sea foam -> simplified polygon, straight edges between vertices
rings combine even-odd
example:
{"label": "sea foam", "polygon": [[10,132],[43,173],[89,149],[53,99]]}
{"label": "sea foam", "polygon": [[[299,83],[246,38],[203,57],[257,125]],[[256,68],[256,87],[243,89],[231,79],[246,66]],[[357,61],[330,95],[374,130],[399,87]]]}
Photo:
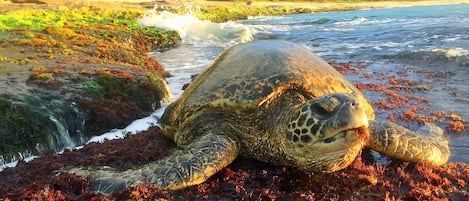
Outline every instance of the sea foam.
{"label": "sea foam", "polygon": [[252,34],[248,27],[236,22],[214,23],[207,20],[200,20],[190,13],[184,15],[180,15],[165,11],[160,12],[150,11],[139,20],[139,24],[145,26],[151,26],[156,28],[176,31],[180,34],[183,43],[203,43],[218,44],[223,46],[237,44],[235,43],[240,43],[252,41]]}

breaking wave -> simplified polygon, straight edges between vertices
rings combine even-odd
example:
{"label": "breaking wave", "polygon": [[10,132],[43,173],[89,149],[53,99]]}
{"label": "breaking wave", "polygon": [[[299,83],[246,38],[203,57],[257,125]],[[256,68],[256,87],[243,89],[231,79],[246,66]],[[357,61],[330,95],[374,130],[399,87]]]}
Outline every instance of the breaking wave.
{"label": "breaking wave", "polygon": [[366,18],[362,17],[358,17],[356,18],[351,20],[345,21],[335,22],[335,25],[340,26],[354,26],[362,24],[368,21],[370,21]]}
{"label": "breaking wave", "polygon": [[223,46],[230,46],[234,44],[248,42],[252,40],[252,33],[247,26],[234,22],[218,23],[213,23],[207,20],[200,20],[189,12],[188,14],[180,15],[165,11],[159,13],[153,10],[141,18],[138,23],[144,26],[150,26],[162,29],[177,31],[180,35],[183,43],[212,44],[217,44]]}

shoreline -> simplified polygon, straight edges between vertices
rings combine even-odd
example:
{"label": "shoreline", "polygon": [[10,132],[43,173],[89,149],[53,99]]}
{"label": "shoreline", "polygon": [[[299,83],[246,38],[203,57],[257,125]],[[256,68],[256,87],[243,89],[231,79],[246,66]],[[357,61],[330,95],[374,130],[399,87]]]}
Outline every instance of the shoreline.
{"label": "shoreline", "polygon": [[[469,2],[462,0],[433,0],[411,1],[371,1],[349,2],[321,2],[299,1],[258,1],[254,1],[248,6],[257,7],[278,6],[301,7],[309,8],[314,9],[332,9],[334,10],[349,7],[354,7],[359,9],[374,8],[390,8],[399,7],[422,6],[426,6],[448,4],[464,4]],[[185,0],[184,3],[188,3],[208,6],[233,5],[246,5],[245,1],[238,1],[234,2],[228,1],[216,1],[194,0],[191,1]]]}
{"label": "shoreline", "polygon": [[[452,162],[440,167],[433,167],[425,165],[415,165],[399,162],[386,166],[371,163],[366,153],[360,158],[348,169],[320,177],[311,177],[294,169],[275,166],[244,158],[237,159],[234,163],[203,184],[180,191],[164,191],[156,187],[143,184],[136,187],[132,187],[111,195],[103,195],[88,191],[88,180],[69,174],[55,175],[54,171],[68,165],[83,165],[112,166],[117,168],[124,169],[158,160],[176,145],[162,136],[158,128],[154,127],[135,136],[129,136],[124,139],[112,140],[105,143],[90,143],[81,150],[66,150],[61,156],[49,151],[28,163],[20,161],[16,168],[7,168],[5,172],[0,172],[0,177],[6,179],[0,183],[0,199],[12,200],[49,198],[59,200],[88,199],[114,199],[118,200],[129,199],[188,199],[201,200],[209,198],[213,199],[234,198],[252,199],[256,197],[266,199],[286,199],[327,198],[331,199],[340,197],[352,200],[375,199],[381,199],[385,196],[389,199],[401,198],[405,199],[420,198],[434,199],[441,198],[467,198],[469,187],[469,176],[468,165],[464,163]],[[442,4],[441,1],[423,1],[421,2],[398,2],[394,5],[387,2],[360,2],[371,9],[416,6],[428,6]],[[135,7],[148,8],[150,1],[127,1],[123,3],[113,3],[109,0],[92,5],[101,8],[118,9],[130,4]],[[48,80],[50,76],[63,75],[62,68],[53,68],[44,70],[40,68],[35,68],[39,78]],[[352,66],[348,64],[335,64],[340,68],[351,73],[361,66]],[[344,3],[318,3],[331,10],[335,4],[338,8],[345,8]],[[15,7],[35,6],[54,9],[56,4],[46,5],[16,4]],[[259,8],[267,8],[274,4],[279,3],[286,6],[288,2],[267,2]],[[28,37],[34,37],[30,33],[26,33],[23,39],[27,42]],[[128,76],[124,71],[118,71],[119,75]],[[91,71],[79,71],[83,74],[89,75]],[[202,1],[216,6],[216,2]],[[235,2],[244,6],[246,2]],[[388,7],[377,7],[382,3]],[[115,54],[111,57],[117,58],[120,54]],[[0,3],[0,13],[4,4]],[[48,59],[43,57],[39,57],[43,61]],[[108,69],[102,69],[106,71],[98,71],[107,73]],[[103,30],[101,26],[95,30]],[[86,82],[86,84],[94,84],[94,82]],[[256,6],[257,1],[250,6]],[[233,2],[223,2],[229,5]],[[306,2],[291,2],[300,4]],[[87,6],[81,3],[77,6]],[[79,63],[74,60],[69,63]],[[108,64],[102,64],[99,60],[99,66]],[[124,64],[121,68],[130,66]],[[41,83],[45,80],[35,80]],[[386,76],[383,80],[391,79]],[[423,3],[418,5],[409,3]],[[55,56],[62,56],[57,52]],[[415,116],[412,112],[408,116]],[[87,1],[93,3],[99,1]],[[196,0],[192,2],[203,2]],[[98,85],[87,85],[93,87]],[[120,36],[115,38],[125,38]],[[92,75],[97,74],[92,71]]]}
{"label": "shoreline", "polygon": [[[329,2],[321,3],[308,3],[307,7],[317,8],[322,9],[334,9],[338,8],[338,9],[346,7],[355,7],[359,9],[364,9],[371,8],[369,9],[378,8],[391,8],[402,7],[423,6],[440,5],[449,4],[463,4],[469,2],[462,0],[445,0],[441,1],[429,0],[422,1],[365,1],[361,2],[341,3],[327,3]],[[291,2],[291,5],[298,5],[302,3],[296,2]],[[285,2],[287,6],[290,3]],[[277,2],[271,2],[274,3],[279,3]]]}
{"label": "shoreline", "polygon": [[253,1],[249,3],[246,1],[217,1],[195,0],[185,0],[176,3],[172,2],[161,2],[157,4],[161,11],[166,10],[183,15],[187,13],[187,8],[192,8],[197,7],[195,11],[191,9],[193,15],[202,20],[207,20],[218,23],[221,22],[241,20],[256,16],[279,16],[293,14],[311,13],[334,12],[368,9],[395,8],[400,7],[425,6],[439,5],[460,4],[469,3],[463,0],[449,0],[437,1],[433,0],[415,1],[379,1],[341,2],[320,2],[298,1]]}
{"label": "shoreline", "polygon": [[460,4],[467,4],[468,2],[464,0],[433,0],[411,1],[407,0],[399,1],[371,1],[341,2],[314,2],[302,0],[303,1],[269,1],[265,0],[255,1],[248,0],[244,1],[219,1],[197,0],[181,0],[177,1],[161,0],[156,1],[146,0],[123,0],[119,1],[105,0],[90,0],[84,1],[62,0],[40,0],[43,4],[33,3],[13,3],[9,1],[0,2],[0,13],[17,10],[28,9],[60,9],[60,7],[77,8],[96,8],[110,10],[126,9],[127,8],[136,9],[144,12],[152,9],[158,12],[168,11],[180,15],[185,15],[189,12],[194,16],[201,20],[208,20],[215,23],[231,21],[244,20],[250,17],[263,16],[279,16],[297,14],[350,11],[354,10],[375,9],[404,7],[423,6]]}
{"label": "shoreline", "polygon": [[[246,10],[253,9],[258,11],[264,9],[277,9],[278,13],[269,13],[276,15],[281,15],[303,13],[330,12],[337,11],[345,11],[367,9],[393,8],[402,7],[425,6],[459,4],[465,4],[469,3],[465,0],[433,0],[411,1],[407,0],[399,1],[369,1],[345,2],[322,2],[300,1],[269,1],[265,0],[257,1],[252,1],[249,5],[244,1],[218,1],[196,0],[181,0],[176,2],[165,0],[154,1],[150,0],[122,0],[118,1],[108,0],[90,0],[84,1],[62,0],[42,0],[46,4],[28,3],[13,3],[10,1],[0,1],[0,13],[6,11],[22,9],[31,9],[52,7],[56,6],[79,7],[94,6],[92,7],[104,8],[112,10],[126,8],[149,9],[158,6],[166,10],[176,11],[180,14],[186,14],[180,12],[185,10],[185,6],[198,6],[203,9],[218,8],[229,7],[237,9]],[[257,12],[263,14],[267,12]],[[216,15],[219,13],[211,13]]]}

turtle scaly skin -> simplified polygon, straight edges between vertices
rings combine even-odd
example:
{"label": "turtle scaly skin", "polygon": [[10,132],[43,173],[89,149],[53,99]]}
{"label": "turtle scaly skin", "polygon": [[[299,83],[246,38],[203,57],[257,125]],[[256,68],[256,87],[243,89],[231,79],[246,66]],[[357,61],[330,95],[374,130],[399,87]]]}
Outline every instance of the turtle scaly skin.
{"label": "turtle scaly skin", "polygon": [[[415,132],[387,121],[375,120],[374,110],[362,93],[326,62],[304,47],[284,41],[258,41],[232,47],[219,56],[203,73],[198,76],[177,101],[170,104],[161,118],[161,127],[167,137],[173,139],[179,148],[165,158],[140,167],[120,172],[107,168],[69,168],[68,171],[85,176],[90,176],[92,189],[107,193],[146,182],[167,189],[176,190],[199,184],[228,165],[240,155],[277,165],[293,167],[312,173],[321,173],[337,171],[348,166],[366,146],[383,154],[406,161],[439,165],[445,163],[449,156],[448,142],[441,130],[433,125],[428,125],[422,130]],[[428,135],[419,134],[425,131]]]}
{"label": "turtle scaly skin", "polygon": [[[403,127],[387,121],[376,121],[371,123],[370,130],[371,135],[369,142],[368,147],[374,150],[384,154],[390,157],[397,158],[402,160],[416,163],[425,162],[436,165],[440,165],[446,163],[450,155],[448,144],[448,141],[442,129],[433,124],[427,124],[415,132],[409,130]],[[427,135],[424,137],[421,135],[423,134]]]}

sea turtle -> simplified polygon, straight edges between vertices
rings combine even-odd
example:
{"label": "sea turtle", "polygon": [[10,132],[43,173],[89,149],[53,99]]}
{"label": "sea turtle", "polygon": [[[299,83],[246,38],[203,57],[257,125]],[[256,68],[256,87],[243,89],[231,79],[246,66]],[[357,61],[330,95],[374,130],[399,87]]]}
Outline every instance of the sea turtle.
{"label": "sea turtle", "polygon": [[422,135],[390,122],[376,119],[372,107],[359,90],[332,67],[305,47],[284,41],[266,40],[237,45],[224,52],[202,73],[192,82],[179,99],[168,106],[161,118],[160,122],[164,135],[174,140],[178,148],[165,158],[136,168],[124,171],[115,171],[109,168],[72,168],[68,171],[91,177],[91,189],[109,192],[146,182],[166,189],[175,190],[202,183],[241,155],[277,165],[294,167],[312,173],[325,173],[340,170],[350,165],[365,146],[388,156],[411,162],[422,162],[437,165],[443,164],[448,160],[449,154],[448,142],[441,129],[431,124],[424,126],[428,135]]}

